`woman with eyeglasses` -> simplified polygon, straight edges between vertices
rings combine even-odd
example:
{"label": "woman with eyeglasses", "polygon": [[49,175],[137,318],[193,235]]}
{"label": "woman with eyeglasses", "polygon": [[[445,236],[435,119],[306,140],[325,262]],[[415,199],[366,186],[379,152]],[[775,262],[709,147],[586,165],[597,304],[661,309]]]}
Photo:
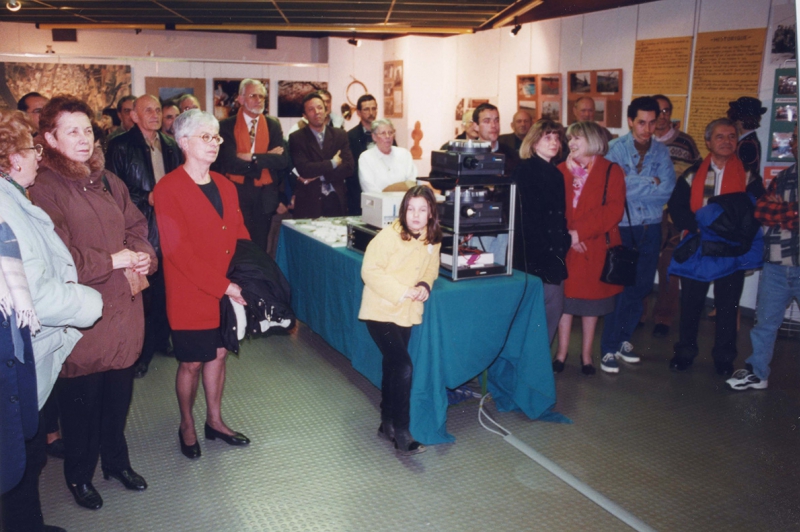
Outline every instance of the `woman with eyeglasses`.
{"label": "woman with eyeglasses", "polygon": [[3,494],[0,503],[0,529],[7,531],[29,530],[34,531],[56,529],[43,524],[39,494],[39,476],[46,461],[45,450],[46,434],[43,409],[50,396],[63,363],[82,336],[77,327],[90,327],[101,315],[103,304],[100,294],[91,288],[77,283],[78,275],[69,251],[55,231],[50,217],[28,199],[27,190],[34,184],[43,146],[33,142],[31,127],[21,111],[0,112],[0,319],[3,338],[0,363],[0,489]]}
{"label": "woman with eyeglasses", "polygon": [[85,102],[72,96],[57,96],[45,105],[41,113],[39,135],[44,146],[43,156],[35,186],[30,189],[33,202],[50,216],[60,237],[69,250],[77,270],[78,282],[100,291],[104,304],[102,317],[93,327],[81,330],[83,335],[61,369],[57,390],[65,452],[64,472],[68,488],[79,505],[92,510],[100,509],[104,501],[91,483],[99,459],[105,479],[114,478],[130,490],[142,491],[147,488],[146,480],[132,469],[124,432],[133,390],[134,365],[142,348],[144,336],[144,316],[140,290],[146,277],[158,268],[155,253],[147,238],[147,221],[130,199],[127,187],[118,177],[104,168],[104,155],[96,146],[91,122],[94,112]]}
{"label": "woman with eyeglasses", "polygon": [[414,181],[417,176],[417,169],[413,162],[411,154],[408,149],[393,146],[395,135],[395,129],[391,121],[385,117],[371,122],[372,137],[374,144],[361,154],[358,161],[359,182],[361,186],[362,192],[380,192],[392,184],[408,181]]}
{"label": "woman with eyeglasses", "polygon": [[223,346],[220,330],[220,299],[225,295],[245,306],[240,287],[227,279],[226,275],[238,239],[250,239],[240,210],[236,188],[223,175],[210,171],[210,165],[216,160],[222,140],[217,119],[211,113],[190,109],[177,117],[174,123],[174,136],[184,155],[186,163],[160,180],[154,190],[154,203],[162,246],[167,297],[167,313],[171,328],[174,351],[179,363],[176,379],[176,389],[181,420],[178,434],[181,452],[191,460],[201,456],[192,410],[201,373],[207,408],[204,430],[206,440],[220,439],[230,445],[239,446],[250,444],[247,437],[229,428],[222,418],[221,403],[225,381],[226,350]]}

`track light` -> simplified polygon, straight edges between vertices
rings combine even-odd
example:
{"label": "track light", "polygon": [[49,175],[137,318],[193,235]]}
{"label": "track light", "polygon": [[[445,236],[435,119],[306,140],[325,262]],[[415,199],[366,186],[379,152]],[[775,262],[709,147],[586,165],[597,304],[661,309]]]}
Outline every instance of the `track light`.
{"label": "track light", "polygon": [[361,46],[361,41],[355,38],[351,38],[347,40],[348,43],[354,46],[359,47]]}
{"label": "track light", "polygon": [[6,5],[7,9],[12,12],[16,12],[20,10],[21,8],[21,4],[22,3],[17,0],[9,0]]}
{"label": "track light", "polygon": [[510,32],[511,36],[514,37],[518,34],[521,29],[521,25],[519,24],[515,24],[515,25],[511,31]]}

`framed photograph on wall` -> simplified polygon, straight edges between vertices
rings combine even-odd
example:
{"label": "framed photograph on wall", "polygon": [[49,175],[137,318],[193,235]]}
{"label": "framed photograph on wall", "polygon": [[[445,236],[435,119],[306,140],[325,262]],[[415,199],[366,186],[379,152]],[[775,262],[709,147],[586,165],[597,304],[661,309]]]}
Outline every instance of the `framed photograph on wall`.
{"label": "framed photograph on wall", "polygon": [[303,114],[303,109],[302,100],[308,93],[322,89],[328,89],[328,82],[296,81],[278,81],[278,117],[301,117]]}
{"label": "framed photograph on wall", "polygon": [[592,92],[591,72],[587,71],[580,72],[569,72],[569,92],[573,94],[586,94]]}
{"label": "framed photograph on wall", "polygon": [[384,62],[384,116],[390,118],[403,118],[403,82],[404,76],[402,59],[397,61],[388,61]]}
{"label": "framed photograph on wall", "polygon": [[[227,118],[236,114],[240,106],[238,102],[238,96],[239,86],[243,78],[237,79],[224,78],[226,79],[214,78],[213,83],[214,115],[219,120]],[[269,101],[270,90],[269,79],[260,79],[267,91],[265,105],[265,114],[269,114]]]}
{"label": "framed photograph on wall", "polygon": [[114,106],[123,97],[131,94],[131,66],[125,65],[76,64],[52,63],[32,63],[0,62],[0,109],[16,109],[18,99],[29,92],[37,92],[49,98],[56,94],[67,93],[76,96],[87,103],[94,110],[97,118],[101,116],[103,109]]}
{"label": "framed photograph on wall", "polygon": [[596,71],[596,92],[602,94],[619,94],[620,92],[621,69],[614,69],[616,70]]}
{"label": "framed photograph on wall", "polygon": [[205,110],[206,102],[206,80],[202,78],[177,78],[145,77],[145,93],[156,96],[160,99],[162,104],[169,100],[176,100],[186,94],[191,94],[195,96],[200,103],[201,109]]}
{"label": "framed photograph on wall", "polygon": [[[551,116],[559,115],[555,120],[560,121],[560,103],[556,106],[553,102],[560,102],[561,87],[561,74],[530,74],[517,76],[517,109],[528,112],[534,121],[544,117],[546,111]],[[547,110],[544,109],[547,103]]]}
{"label": "framed photograph on wall", "polygon": [[775,73],[774,86],[771,105],[769,146],[767,160],[773,162],[790,163],[795,161],[796,155],[791,149],[790,144],[795,123],[798,119],[797,73],[796,68],[778,68]]}

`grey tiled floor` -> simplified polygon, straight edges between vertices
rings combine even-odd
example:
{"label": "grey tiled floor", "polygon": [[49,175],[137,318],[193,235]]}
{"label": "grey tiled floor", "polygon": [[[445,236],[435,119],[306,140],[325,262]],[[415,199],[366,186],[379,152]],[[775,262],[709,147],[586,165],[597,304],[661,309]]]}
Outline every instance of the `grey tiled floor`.
{"label": "grey tiled floor", "polygon": [[[174,394],[175,360],[157,356],[148,375],[137,382],[127,430],[133,465],[151,485],[144,493],[127,492],[116,480],[104,481],[98,469],[94,483],[106,502],[96,513],[76,506],[65,487],[60,462],[51,458],[40,480],[46,522],[77,531],[284,531],[627,530],[625,525],[477,423],[477,402],[463,403],[449,410],[448,430],[457,437],[457,443],[430,447],[426,454],[401,459],[377,436],[379,391],[354,371],[344,358],[303,325],[296,335],[249,342],[239,358],[230,357],[223,412],[229,425],[252,438],[249,448],[233,448],[201,438],[202,458],[191,462],[180,454],[177,441],[178,412]],[[576,353],[569,358],[565,372],[557,377],[558,410],[572,419],[574,424],[532,422],[519,413],[497,413],[491,403],[486,410],[517,437],[657,530],[800,530],[800,352],[798,340],[779,339],[769,390],[736,394],[725,390],[709,359],[714,322],[703,321],[701,355],[690,374],[672,374],[666,367],[674,337],[657,341],[650,336],[651,324],[635,333],[634,342],[646,356],[640,366],[623,365],[619,375],[580,376]],[[749,350],[750,321],[743,317],[739,340],[740,366]],[[201,427],[205,405],[200,397],[194,414]],[[578,320],[572,345],[579,345]]]}

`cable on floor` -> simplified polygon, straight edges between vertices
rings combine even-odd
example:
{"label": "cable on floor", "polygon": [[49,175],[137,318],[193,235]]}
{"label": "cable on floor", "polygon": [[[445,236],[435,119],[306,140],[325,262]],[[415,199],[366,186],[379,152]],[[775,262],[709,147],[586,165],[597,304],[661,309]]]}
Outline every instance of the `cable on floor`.
{"label": "cable on floor", "polygon": [[[593,502],[635,530],[642,532],[655,532],[655,530],[632,514],[598,492],[517,438],[509,431],[496,422],[484,409],[484,402],[491,394],[486,394],[481,398],[478,415],[479,423],[487,430],[502,437],[508,443]],[[495,427],[491,428],[484,422],[484,418]]]}

